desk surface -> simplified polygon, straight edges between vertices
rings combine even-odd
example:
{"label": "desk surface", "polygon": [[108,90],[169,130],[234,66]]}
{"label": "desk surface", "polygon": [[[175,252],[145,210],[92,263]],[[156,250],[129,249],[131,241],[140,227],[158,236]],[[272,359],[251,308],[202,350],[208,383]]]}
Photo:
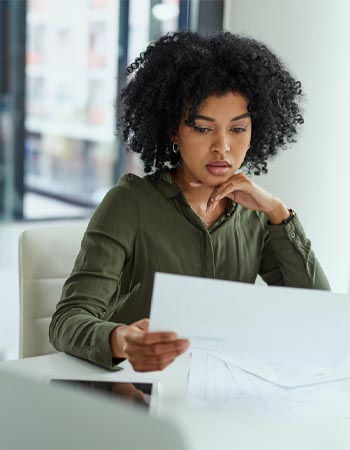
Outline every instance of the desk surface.
{"label": "desk surface", "polygon": [[188,444],[191,449],[300,449],[350,449],[350,420],[344,419],[301,420],[295,419],[256,419],[228,411],[217,409],[198,409],[188,408],[185,402],[186,388],[190,359],[190,355],[186,354],[180,357],[169,367],[161,372],[138,373],[134,371],[127,361],[122,364],[123,370],[116,372],[110,372],[84,361],[62,353],[58,353],[50,355],[0,363],[0,370],[19,374],[43,382],[47,382],[49,378],[77,378],[120,381],[136,381],[159,380],[159,390],[158,413],[160,417],[169,419],[176,424],[185,436]]}

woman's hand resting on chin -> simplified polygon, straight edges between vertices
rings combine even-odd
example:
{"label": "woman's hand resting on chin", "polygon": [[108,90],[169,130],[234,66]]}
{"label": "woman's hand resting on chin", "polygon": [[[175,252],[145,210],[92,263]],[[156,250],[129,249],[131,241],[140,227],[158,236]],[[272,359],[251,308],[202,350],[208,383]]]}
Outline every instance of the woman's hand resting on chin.
{"label": "woman's hand resting on chin", "polygon": [[[242,173],[237,173],[231,177],[225,182],[214,187],[207,204],[207,211],[211,211],[214,210],[220,200],[226,197],[231,199],[237,203],[248,209],[265,212],[271,224],[278,224],[289,217],[290,213],[287,207],[282,201],[259,186]],[[191,183],[191,186],[196,187],[204,186],[203,182],[197,181]]]}

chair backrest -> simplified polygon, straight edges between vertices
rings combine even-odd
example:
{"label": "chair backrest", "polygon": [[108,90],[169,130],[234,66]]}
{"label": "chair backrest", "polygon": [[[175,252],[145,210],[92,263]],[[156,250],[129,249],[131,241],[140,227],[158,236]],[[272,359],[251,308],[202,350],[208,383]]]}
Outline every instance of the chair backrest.
{"label": "chair backrest", "polygon": [[20,346],[19,353],[21,358],[43,355],[56,352],[49,342],[48,330],[51,318],[61,294],[62,286],[72,270],[75,259],[78,254],[81,242],[86,226],[85,222],[81,224],[71,224],[67,225],[32,229],[23,232],[20,237],[19,246],[19,279],[20,301]]}

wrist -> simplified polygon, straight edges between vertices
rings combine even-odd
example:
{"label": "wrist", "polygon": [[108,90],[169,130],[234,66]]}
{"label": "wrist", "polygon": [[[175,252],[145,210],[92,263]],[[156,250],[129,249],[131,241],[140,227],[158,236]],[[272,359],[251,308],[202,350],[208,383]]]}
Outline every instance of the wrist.
{"label": "wrist", "polygon": [[279,202],[278,203],[271,211],[267,212],[266,213],[269,223],[275,225],[283,223],[283,221],[287,220],[290,216],[290,211],[283,202]]}
{"label": "wrist", "polygon": [[125,329],[128,327],[125,325],[120,325],[113,329],[113,330],[110,335],[110,344],[112,355],[115,358],[126,358],[126,354],[123,350],[124,345],[124,341]]}

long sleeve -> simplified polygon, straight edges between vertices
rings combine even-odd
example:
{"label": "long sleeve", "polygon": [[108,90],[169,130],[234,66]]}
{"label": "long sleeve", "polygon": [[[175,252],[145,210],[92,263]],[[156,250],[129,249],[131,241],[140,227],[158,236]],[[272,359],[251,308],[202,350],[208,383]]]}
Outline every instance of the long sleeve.
{"label": "long sleeve", "polygon": [[65,282],[61,298],[58,304],[50,325],[50,342],[57,349],[85,359],[110,369],[119,369],[113,363],[109,340],[110,333],[119,324],[108,321],[106,314],[110,303],[116,295],[119,281],[124,264],[132,252],[137,226],[137,213],[136,200],[126,185],[113,188],[98,207],[89,224],[83,238],[80,252],[77,257],[71,275]]}
{"label": "long sleeve", "polygon": [[290,222],[284,225],[266,225],[266,230],[265,239],[259,273],[265,282],[270,285],[282,285],[292,287],[308,288],[330,290],[330,285],[311,247],[311,242],[306,236],[302,226],[296,215]]}

